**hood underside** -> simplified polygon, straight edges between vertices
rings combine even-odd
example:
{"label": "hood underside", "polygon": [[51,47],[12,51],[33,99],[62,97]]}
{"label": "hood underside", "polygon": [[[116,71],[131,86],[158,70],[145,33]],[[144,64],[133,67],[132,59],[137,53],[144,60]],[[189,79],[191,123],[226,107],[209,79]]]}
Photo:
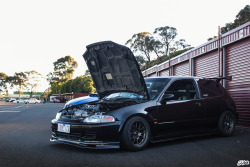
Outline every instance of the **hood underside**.
{"label": "hood underside", "polygon": [[148,98],[148,95],[146,85],[138,64],[133,54],[130,49],[124,46],[115,43],[111,41],[103,41],[105,42],[100,42],[92,44],[87,46],[87,51],[83,55],[91,75],[94,83],[96,87],[97,92],[100,98],[102,98],[112,93],[119,92],[132,92],[144,96]]}

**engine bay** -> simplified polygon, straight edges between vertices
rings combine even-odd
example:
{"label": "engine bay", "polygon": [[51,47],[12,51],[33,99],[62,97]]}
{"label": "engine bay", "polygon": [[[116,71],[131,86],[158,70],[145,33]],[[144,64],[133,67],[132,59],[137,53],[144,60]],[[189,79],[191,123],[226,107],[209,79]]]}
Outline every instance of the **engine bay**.
{"label": "engine bay", "polygon": [[138,102],[136,101],[126,101],[126,102],[117,100],[119,101],[114,102],[110,102],[104,101],[106,102],[101,101],[94,103],[87,103],[73,106],[69,106],[69,107],[62,110],[58,112],[60,114],[60,118],[69,119],[73,119],[78,120],[78,119],[82,120],[89,116],[96,115],[101,115],[117,109],[125,107],[131,105],[138,104]]}

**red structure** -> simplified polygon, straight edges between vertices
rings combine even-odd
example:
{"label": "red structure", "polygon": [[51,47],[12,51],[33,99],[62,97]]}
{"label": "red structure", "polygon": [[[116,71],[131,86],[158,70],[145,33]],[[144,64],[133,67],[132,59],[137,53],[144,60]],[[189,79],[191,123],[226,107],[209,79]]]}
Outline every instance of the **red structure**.
{"label": "red structure", "polygon": [[87,96],[89,95],[86,93],[73,93],[73,99],[75,98]]}
{"label": "red structure", "polygon": [[167,61],[143,71],[143,75],[146,77],[159,76],[169,76],[169,69],[171,69],[171,75],[176,75],[183,76],[187,75],[194,76],[207,77],[228,76],[232,76],[233,80],[229,82],[223,82],[223,86],[227,89],[234,99],[236,103],[237,109],[239,113],[239,120],[238,124],[245,126],[250,126],[250,22],[249,22],[220,36],[220,38],[216,38],[190,50],[178,56],[173,58],[169,61]]}

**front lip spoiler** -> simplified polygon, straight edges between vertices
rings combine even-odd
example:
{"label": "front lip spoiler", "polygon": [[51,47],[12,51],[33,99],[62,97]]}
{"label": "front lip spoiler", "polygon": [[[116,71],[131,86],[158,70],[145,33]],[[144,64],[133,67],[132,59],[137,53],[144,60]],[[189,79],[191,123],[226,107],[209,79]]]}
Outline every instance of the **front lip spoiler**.
{"label": "front lip spoiler", "polygon": [[120,147],[120,142],[110,142],[94,141],[87,141],[89,142],[83,141],[85,142],[81,141],[78,141],[72,140],[56,137],[57,138],[53,137],[50,140],[50,142],[61,143],[71,145],[78,147],[92,149],[119,149]]}

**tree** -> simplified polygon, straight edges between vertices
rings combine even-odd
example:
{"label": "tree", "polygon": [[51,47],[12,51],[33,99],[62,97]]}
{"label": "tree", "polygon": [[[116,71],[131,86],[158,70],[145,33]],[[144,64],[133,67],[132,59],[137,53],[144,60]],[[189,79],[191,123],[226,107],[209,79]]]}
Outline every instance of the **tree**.
{"label": "tree", "polygon": [[5,73],[1,72],[0,73],[0,94],[5,90],[7,90],[7,86],[6,83],[7,85],[6,78],[8,77]]}
{"label": "tree", "polygon": [[247,5],[241,10],[240,11],[236,16],[236,20],[235,18],[234,23],[235,28],[249,21],[250,21],[250,6],[248,5]]}
{"label": "tree", "polygon": [[185,39],[181,39],[177,41],[176,40],[172,48],[170,48],[170,52],[173,53],[177,51],[178,50],[182,50],[190,47],[192,45],[187,44]]}
{"label": "tree", "polygon": [[149,41],[149,47],[150,51],[153,51],[159,59],[159,56],[160,58],[159,54],[163,54],[164,53],[161,49],[163,48],[163,43],[159,40],[156,39],[152,36],[148,37],[150,38]]}
{"label": "tree", "polygon": [[156,34],[161,38],[162,42],[165,46],[166,55],[167,55],[170,47],[170,45],[174,40],[177,34],[177,29],[173,27],[166,26],[164,27],[159,27],[155,29],[154,34]]}
{"label": "tree", "polygon": [[93,82],[91,78],[91,77],[80,76],[80,77],[75,78],[73,82],[72,83],[72,92],[87,93],[93,93],[95,92],[95,88],[93,86]]}
{"label": "tree", "polygon": [[40,79],[41,81],[42,76],[41,74],[33,70],[31,71],[29,71],[25,72],[27,79],[25,82],[25,87],[30,95],[30,98],[32,98],[32,95],[35,93],[36,89],[39,85]]}
{"label": "tree", "polygon": [[151,51],[149,46],[150,42],[150,38],[149,37],[151,34],[148,32],[143,32],[135,34],[134,34],[131,39],[129,39],[126,43],[126,45],[130,45],[130,48],[135,52],[140,52],[145,55],[149,62],[150,60],[150,53]]}
{"label": "tree", "polygon": [[136,59],[140,67],[140,69],[142,69],[144,65],[146,62],[146,61],[143,56],[139,55],[140,56],[135,56]]}
{"label": "tree", "polygon": [[[230,23],[226,23],[225,27],[221,27],[221,33],[223,34],[233,29],[233,24],[231,21]],[[217,36],[214,36],[214,38],[217,38]]]}
{"label": "tree", "polygon": [[53,63],[54,65],[54,71],[49,73],[47,76],[47,80],[48,80],[51,86],[51,92],[54,93],[60,93],[60,88],[64,82],[68,81],[68,80],[72,79],[75,70],[78,66],[78,63],[70,56],[66,56],[59,59],[55,62]]}
{"label": "tree", "polygon": [[209,41],[213,39],[219,37],[217,36],[213,36],[215,37],[211,37],[207,39]]}
{"label": "tree", "polygon": [[86,70],[84,76],[88,77],[92,76],[91,75],[89,70]]}
{"label": "tree", "polygon": [[89,70],[86,70],[85,73],[85,75],[83,75],[74,79],[69,80],[61,85],[60,88],[61,93],[69,93],[73,92],[82,93],[94,93],[95,91],[95,87],[94,89],[92,78],[91,78]]}
{"label": "tree", "polygon": [[47,101],[49,101],[48,96],[50,95],[51,89],[52,88],[48,88],[43,92],[42,97],[47,99]]}
{"label": "tree", "polygon": [[93,82],[91,78],[92,77],[84,76],[81,76],[77,77],[75,79],[69,80],[66,82],[62,84],[61,89],[61,93],[77,92],[78,93],[93,93],[95,92],[95,88],[93,86]]}
{"label": "tree", "polygon": [[72,79],[74,71],[76,70],[74,69],[78,67],[78,63],[70,56],[66,56],[64,57],[63,57],[59,59],[55,62],[53,63],[54,65],[54,72],[53,72],[56,77],[58,77],[59,81],[60,82],[64,82],[70,79]]}
{"label": "tree", "polygon": [[73,79],[69,80],[67,82],[63,83],[60,89],[61,91],[61,93],[71,93],[72,92],[72,88],[71,88],[73,80]]}
{"label": "tree", "polygon": [[[239,26],[244,24],[248,22],[249,20],[250,22],[250,6],[248,5],[246,5],[243,9],[242,8],[236,16],[236,20],[235,18],[234,22],[230,22],[225,24],[225,27],[221,27],[221,33],[223,34],[235,28],[239,27]],[[216,36],[212,37],[214,38],[208,38],[208,41],[213,39],[218,37]]]}
{"label": "tree", "polygon": [[7,82],[9,83],[11,87],[15,87],[14,86],[17,88],[17,92],[19,95],[19,99],[22,93],[23,95],[23,91],[26,86],[26,82],[28,78],[27,77],[25,73],[23,72],[17,72],[13,75],[15,76],[10,76],[6,78]]}

